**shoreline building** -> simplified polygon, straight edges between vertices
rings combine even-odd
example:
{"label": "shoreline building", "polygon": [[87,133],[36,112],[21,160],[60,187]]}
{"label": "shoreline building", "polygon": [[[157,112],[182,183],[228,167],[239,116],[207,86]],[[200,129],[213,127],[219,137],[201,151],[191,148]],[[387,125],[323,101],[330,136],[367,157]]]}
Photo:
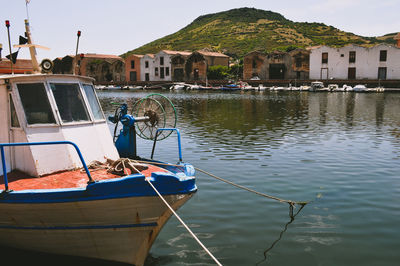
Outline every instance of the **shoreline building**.
{"label": "shoreline building", "polygon": [[[172,59],[177,56],[185,57],[189,56],[192,52],[182,51],[161,50],[161,51],[155,54],[154,59],[154,76],[152,80],[155,81],[172,81],[173,79],[171,73],[172,75]],[[176,72],[178,68],[177,69],[174,65],[174,72]]]}
{"label": "shoreline building", "polygon": [[53,72],[55,74],[59,73],[64,74],[72,74],[74,73],[78,75],[87,76],[95,78],[96,83],[107,82],[116,82],[125,81],[125,64],[124,60],[120,57],[115,55],[97,54],[91,53],[87,53],[74,56],[68,55],[62,58],[56,58],[53,62],[54,65]]}
{"label": "shoreline building", "polygon": [[125,58],[125,73],[126,81],[131,82],[141,81],[141,58],[143,58],[143,55],[133,54],[129,55]]}
{"label": "shoreline building", "polygon": [[154,54],[145,54],[140,60],[140,80],[143,81],[153,81],[154,73]]}
{"label": "shoreline building", "polygon": [[310,79],[318,79],[322,80],[331,79],[346,79],[350,80],[367,79],[379,80],[394,79],[400,79],[400,48],[386,44],[381,44],[371,47],[365,47],[352,44],[340,48],[325,46],[313,47],[309,48],[311,53],[310,56]]}
{"label": "shoreline building", "polygon": [[293,79],[304,80],[309,78],[309,57],[310,53],[308,50],[300,49],[296,49],[289,52],[278,51],[274,51],[266,54],[262,52],[256,51],[251,52],[245,55],[243,62],[243,80],[258,79],[264,80],[273,79]]}
{"label": "shoreline building", "polygon": [[218,65],[225,66],[229,67],[229,56],[222,53],[209,51],[205,50],[199,50],[190,54],[186,61],[185,66],[185,76],[187,81],[205,81],[207,73],[208,67]]}

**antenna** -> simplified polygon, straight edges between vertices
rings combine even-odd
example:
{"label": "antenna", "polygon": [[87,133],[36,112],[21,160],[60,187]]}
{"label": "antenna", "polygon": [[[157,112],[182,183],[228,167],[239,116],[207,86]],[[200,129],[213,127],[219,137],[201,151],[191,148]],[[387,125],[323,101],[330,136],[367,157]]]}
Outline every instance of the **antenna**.
{"label": "antenna", "polygon": [[75,73],[78,61],[77,56],[78,52],[79,40],[81,35],[81,31],[79,30],[78,29],[77,36],[77,43],[76,47],[75,60],[75,64],[73,68],[73,73],[75,76]]}
{"label": "antenna", "polygon": [[13,65],[12,54],[11,45],[10,36],[10,32],[9,30],[10,24],[9,20],[6,20],[5,22],[6,28],[7,26],[8,38],[9,45],[10,59],[11,69],[12,75],[14,74]]}

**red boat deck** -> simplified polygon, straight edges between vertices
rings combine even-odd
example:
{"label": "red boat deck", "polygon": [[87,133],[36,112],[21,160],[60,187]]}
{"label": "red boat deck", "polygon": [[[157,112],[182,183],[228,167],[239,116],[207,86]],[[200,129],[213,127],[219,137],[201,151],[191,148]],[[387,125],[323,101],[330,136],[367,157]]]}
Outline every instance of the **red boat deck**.
{"label": "red boat deck", "polygon": [[[86,186],[89,180],[85,171],[78,170],[66,171],[55,173],[40,177],[33,177],[27,174],[17,170],[7,173],[9,189],[14,191],[34,189],[50,189],[73,188],[81,188]],[[97,181],[121,177],[121,176],[107,172],[106,168],[101,170],[90,171],[93,180]],[[168,172],[167,170],[153,165],[148,165],[149,168],[140,172],[147,177],[151,176],[151,172]],[[0,186],[4,187],[4,180],[3,176],[0,176]]]}

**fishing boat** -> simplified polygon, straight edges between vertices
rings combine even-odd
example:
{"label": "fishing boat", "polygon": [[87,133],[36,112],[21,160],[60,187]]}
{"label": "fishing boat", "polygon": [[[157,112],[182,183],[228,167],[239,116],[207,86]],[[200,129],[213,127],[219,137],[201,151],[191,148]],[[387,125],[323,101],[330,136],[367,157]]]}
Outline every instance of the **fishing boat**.
{"label": "fishing boat", "polygon": [[317,81],[314,81],[313,83],[312,81],[309,89],[309,91],[317,92],[315,91],[321,91],[324,87],[324,86],[323,82]]}
{"label": "fishing boat", "polygon": [[[0,153],[1,157],[0,180],[0,245],[13,248],[107,260],[143,266],[146,257],[158,234],[173,212],[185,203],[197,191],[194,167],[182,161],[179,130],[175,128],[176,124],[175,108],[168,99],[158,94],[153,94],[141,99],[135,104],[132,112],[126,104],[122,104],[108,120],[123,128],[116,127],[112,136],[94,88],[93,78],[75,75],[51,74],[48,68],[36,64],[35,51],[30,37],[29,24],[26,19],[26,33],[35,73],[29,74],[0,76]],[[155,161],[153,157],[156,142],[167,137],[174,132],[178,134],[178,163],[174,165]],[[139,158],[136,149],[136,135],[153,141],[153,152],[150,159]]]}
{"label": "fishing boat", "polygon": [[224,85],[220,87],[219,86],[219,90],[226,91],[236,91],[241,90],[240,86],[239,86],[236,84],[227,84],[229,85]]}

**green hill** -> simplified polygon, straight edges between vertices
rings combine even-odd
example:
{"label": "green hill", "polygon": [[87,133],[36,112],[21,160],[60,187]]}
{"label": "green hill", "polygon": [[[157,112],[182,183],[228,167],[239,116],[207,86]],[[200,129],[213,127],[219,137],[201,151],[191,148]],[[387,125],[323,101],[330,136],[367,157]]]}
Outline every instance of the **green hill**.
{"label": "green hill", "polygon": [[287,19],[278,13],[252,8],[240,8],[223,12],[201,16],[196,19],[190,24],[177,32],[154,41],[126,53],[122,56],[133,53],[139,54],[156,53],[163,49],[170,50],[185,50],[192,51],[207,48],[224,53],[233,57],[239,58],[252,51],[256,50],[267,52],[274,50],[290,50],[298,47],[303,48],[310,46],[320,45],[341,46],[352,43],[362,45],[371,45],[382,42],[393,43],[395,41],[386,35],[381,37],[363,37],[347,32],[342,31],[334,27],[320,23],[294,22]]}

